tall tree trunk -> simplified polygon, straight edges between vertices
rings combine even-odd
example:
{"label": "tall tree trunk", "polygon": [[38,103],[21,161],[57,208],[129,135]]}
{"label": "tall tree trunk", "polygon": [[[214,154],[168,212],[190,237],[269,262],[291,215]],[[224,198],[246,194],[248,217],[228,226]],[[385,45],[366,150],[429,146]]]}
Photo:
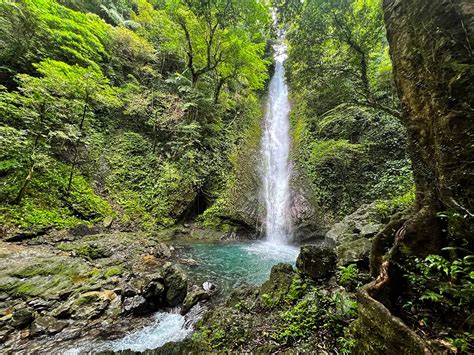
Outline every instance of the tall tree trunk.
{"label": "tall tree trunk", "polygon": [[436,214],[444,210],[453,210],[473,218],[474,206],[474,151],[473,147],[474,135],[474,67],[472,47],[474,40],[474,5],[471,0],[384,0],[385,19],[395,79],[402,105],[403,113],[402,119],[408,131],[409,137],[409,150],[411,155],[416,186],[416,203],[415,214],[405,224],[404,242],[418,255],[424,255],[437,250],[442,244],[442,229]]}
{"label": "tall tree trunk", "polygon": [[[393,284],[400,273],[394,265],[400,263],[406,253],[423,257],[430,253],[437,253],[445,244],[446,230],[437,215],[442,211],[454,211],[463,216],[460,231],[463,238],[474,235],[472,219],[474,207],[474,148],[473,144],[474,108],[474,67],[472,47],[474,40],[474,5],[471,0],[384,0],[385,19],[396,85],[402,105],[402,120],[408,131],[409,147],[416,186],[416,200],[414,210],[400,229],[392,236],[394,244],[389,253],[388,261],[382,264],[379,280],[373,289],[384,290],[386,284]],[[379,243],[376,239],[373,251]]]}

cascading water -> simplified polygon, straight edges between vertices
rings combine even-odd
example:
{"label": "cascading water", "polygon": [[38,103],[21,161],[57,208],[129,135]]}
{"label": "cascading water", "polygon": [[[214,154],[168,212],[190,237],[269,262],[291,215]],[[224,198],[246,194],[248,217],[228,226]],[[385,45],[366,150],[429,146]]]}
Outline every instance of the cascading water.
{"label": "cascading water", "polygon": [[288,91],[285,76],[284,63],[287,57],[286,47],[283,43],[284,33],[279,30],[279,44],[274,46],[275,71],[270,83],[267,107],[264,124],[264,132],[262,140],[262,153],[264,161],[263,184],[263,191],[266,207],[266,218],[265,223],[266,239],[273,244],[287,244],[292,238],[292,226],[290,208],[290,179],[291,171],[289,162],[290,140],[289,114],[290,110]]}

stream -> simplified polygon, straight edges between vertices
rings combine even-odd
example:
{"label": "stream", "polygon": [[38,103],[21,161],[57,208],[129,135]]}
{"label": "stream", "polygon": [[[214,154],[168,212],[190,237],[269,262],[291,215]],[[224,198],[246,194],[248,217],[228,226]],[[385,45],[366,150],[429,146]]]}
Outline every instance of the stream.
{"label": "stream", "polygon": [[[186,242],[176,245],[180,257],[194,260],[194,265],[187,266],[187,272],[194,283],[209,281],[217,285],[217,293],[214,297],[214,302],[222,299],[244,283],[258,286],[268,279],[273,265],[282,262],[294,265],[299,251],[298,247],[286,245],[280,245],[265,241],[258,241],[254,242],[235,242],[201,243]],[[126,350],[141,351],[157,348],[168,342],[182,340],[192,334],[195,325],[206,309],[199,304],[183,317],[179,308],[172,309],[167,312],[158,312],[148,319],[145,326],[140,327],[119,338],[111,340],[96,340],[92,342],[88,339],[81,339],[71,348],[60,352],[61,354],[74,355],[99,352],[100,351],[115,351]]]}

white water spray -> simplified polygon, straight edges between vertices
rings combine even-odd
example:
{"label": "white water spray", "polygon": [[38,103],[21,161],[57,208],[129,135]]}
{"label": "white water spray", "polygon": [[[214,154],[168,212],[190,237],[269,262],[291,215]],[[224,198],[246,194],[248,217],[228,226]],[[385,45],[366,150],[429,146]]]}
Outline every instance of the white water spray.
{"label": "white water spray", "polygon": [[284,33],[279,31],[279,44],[274,46],[275,71],[270,83],[268,100],[264,126],[264,132],[262,140],[262,155],[264,160],[263,189],[266,208],[266,214],[265,227],[267,240],[275,244],[287,244],[292,238],[292,225],[290,209],[290,179],[291,171],[289,163],[290,141],[289,113],[290,107],[288,96],[288,90],[285,77],[284,63],[287,57],[286,47],[283,43]]}

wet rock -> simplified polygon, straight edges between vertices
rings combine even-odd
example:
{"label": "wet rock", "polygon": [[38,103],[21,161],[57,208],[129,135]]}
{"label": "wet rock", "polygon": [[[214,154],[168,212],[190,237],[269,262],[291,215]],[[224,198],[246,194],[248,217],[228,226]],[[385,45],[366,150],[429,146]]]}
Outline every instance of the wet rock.
{"label": "wet rock", "polygon": [[12,327],[18,328],[22,328],[28,326],[34,319],[34,314],[32,309],[23,305],[19,305],[18,308],[13,311],[11,323],[10,323]]}
{"label": "wet rock", "polygon": [[159,243],[153,247],[153,251],[152,253],[155,257],[160,258],[170,258],[171,256],[171,251],[169,247],[165,244],[163,243]]}
{"label": "wet rock", "polygon": [[146,300],[143,296],[135,295],[137,296],[127,297],[123,298],[122,302],[122,306],[124,313],[144,314],[145,313],[149,310],[148,304]]}
{"label": "wet rock", "polygon": [[39,298],[32,300],[28,302],[28,305],[33,308],[38,312],[44,311],[47,310],[54,308],[54,306],[57,302],[54,300],[46,300]]}
{"label": "wet rock", "polygon": [[290,288],[292,280],[295,275],[292,265],[286,264],[281,263],[273,266],[271,271],[270,278],[261,286],[260,291],[260,297],[264,305],[272,307],[278,304],[284,299],[288,292]]}
{"label": "wet rock", "polygon": [[334,248],[325,244],[321,244],[319,245],[309,245],[301,247],[301,250],[296,262],[296,266],[299,273],[315,280],[320,279],[325,279],[330,277],[335,273],[337,256]]}
{"label": "wet rock", "polygon": [[96,227],[97,226],[89,227],[88,225],[84,224],[79,224],[69,230],[69,233],[74,236],[85,236],[92,235],[100,233],[100,228]]}
{"label": "wet rock", "polygon": [[187,278],[185,274],[181,269],[174,265],[169,264],[165,266],[165,300],[166,304],[173,307],[178,305],[185,299],[187,292]]}
{"label": "wet rock", "polygon": [[211,296],[212,291],[207,291],[202,288],[194,284],[188,292],[185,299],[183,303],[183,306],[181,312],[182,315],[186,314],[191,308],[199,302],[209,299]]}
{"label": "wet rock", "polygon": [[13,333],[14,329],[13,327],[9,326],[4,326],[0,327],[0,342],[4,342],[8,339],[9,335]]}
{"label": "wet rock", "polygon": [[134,275],[125,280],[122,285],[122,289],[121,294],[122,298],[129,298],[135,296],[141,296],[147,300],[147,302],[150,302],[154,304],[159,304],[162,300],[165,292],[164,279],[161,273],[155,273],[151,274],[143,273],[142,274]]}
{"label": "wet rock", "polygon": [[49,316],[43,316],[34,320],[30,327],[30,335],[34,337],[39,335],[46,334],[50,335],[58,333],[68,326],[68,323],[65,321],[58,320],[53,317]]}
{"label": "wet rock", "polygon": [[212,283],[208,281],[207,281],[203,283],[202,288],[207,292],[215,291],[216,290],[216,286]]}

